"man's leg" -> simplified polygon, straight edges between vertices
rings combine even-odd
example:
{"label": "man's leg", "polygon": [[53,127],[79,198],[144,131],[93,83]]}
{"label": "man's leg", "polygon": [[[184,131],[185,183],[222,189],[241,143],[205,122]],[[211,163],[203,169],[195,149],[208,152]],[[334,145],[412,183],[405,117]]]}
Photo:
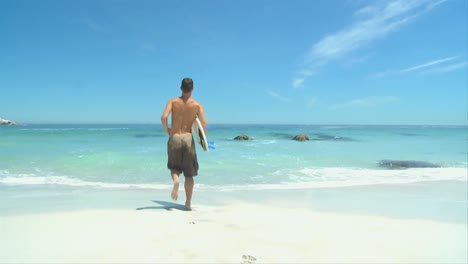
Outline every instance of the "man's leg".
{"label": "man's leg", "polygon": [[184,184],[186,196],[186,201],[185,205],[186,209],[191,210],[191,202],[193,190],[194,185],[194,181],[193,177],[185,177],[185,181]]}
{"label": "man's leg", "polygon": [[173,182],[173,188],[171,194],[171,196],[173,200],[177,200],[178,196],[179,182],[179,173],[176,171],[171,171],[171,175]]}

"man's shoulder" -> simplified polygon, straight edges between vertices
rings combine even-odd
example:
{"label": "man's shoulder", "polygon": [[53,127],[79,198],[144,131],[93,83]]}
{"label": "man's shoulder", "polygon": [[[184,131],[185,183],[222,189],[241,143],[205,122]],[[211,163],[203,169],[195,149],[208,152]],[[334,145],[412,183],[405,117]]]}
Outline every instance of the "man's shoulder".
{"label": "man's shoulder", "polygon": [[191,98],[192,103],[196,105],[201,105],[201,103],[196,100],[197,99]]}
{"label": "man's shoulder", "polygon": [[177,102],[181,100],[179,97],[174,97],[170,99],[169,98],[169,102],[174,103],[172,102]]}

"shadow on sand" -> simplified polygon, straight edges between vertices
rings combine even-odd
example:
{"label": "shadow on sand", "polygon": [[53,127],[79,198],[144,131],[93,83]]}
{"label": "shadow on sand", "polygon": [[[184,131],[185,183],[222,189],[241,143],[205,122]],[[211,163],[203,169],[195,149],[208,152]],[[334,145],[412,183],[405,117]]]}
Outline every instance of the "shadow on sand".
{"label": "shadow on sand", "polygon": [[167,211],[174,209],[183,211],[187,211],[187,210],[184,205],[176,203],[164,201],[153,200],[153,202],[159,204],[159,206],[154,206],[142,207],[135,209],[138,210],[156,209],[160,209],[169,210]]}

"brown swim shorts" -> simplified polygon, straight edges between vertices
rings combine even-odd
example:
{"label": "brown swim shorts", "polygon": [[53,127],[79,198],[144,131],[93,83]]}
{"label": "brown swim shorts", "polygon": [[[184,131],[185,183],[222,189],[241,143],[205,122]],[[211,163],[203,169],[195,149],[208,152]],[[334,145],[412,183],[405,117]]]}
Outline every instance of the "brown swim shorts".
{"label": "brown swim shorts", "polygon": [[198,164],[196,150],[194,141],[191,134],[186,134],[182,135],[174,135],[170,136],[167,144],[168,160],[167,165],[168,169],[179,174],[183,173],[185,177],[192,177],[198,175]]}

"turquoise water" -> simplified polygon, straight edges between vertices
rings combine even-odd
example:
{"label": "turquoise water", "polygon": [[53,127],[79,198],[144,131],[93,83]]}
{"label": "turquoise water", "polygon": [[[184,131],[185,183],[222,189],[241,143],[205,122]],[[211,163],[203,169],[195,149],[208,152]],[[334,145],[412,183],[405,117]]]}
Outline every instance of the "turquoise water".
{"label": "turquoise water", "polygon": [[[199,175],[196,179],[198,189],[226,191],[266,189],[286,189],[336,187],[420,182],[445,180],[467,181],[467,162],[468,127],[411,126],[328,126],[258,125],[211,125],[208,135],[209,141],[214,141],[215,149],[208,153],[197,148],[200,166]],[[167,137],[160,125],[28,125],[16,127],[0,127],[0,186],[45,185],[108,188],[121,188],[168,189],[171,183],[167,167],[166,147]],[[440,168],[412,168],[400,170],[390,170],[377,165],[382,160],[424,161],[440,166]],[[292,141],[291,137],[300,133],[307,133],[312,140],[305,142]],[[252,141],[236,141],[231,139],[240,134],[246,134],[252,137]]]}

